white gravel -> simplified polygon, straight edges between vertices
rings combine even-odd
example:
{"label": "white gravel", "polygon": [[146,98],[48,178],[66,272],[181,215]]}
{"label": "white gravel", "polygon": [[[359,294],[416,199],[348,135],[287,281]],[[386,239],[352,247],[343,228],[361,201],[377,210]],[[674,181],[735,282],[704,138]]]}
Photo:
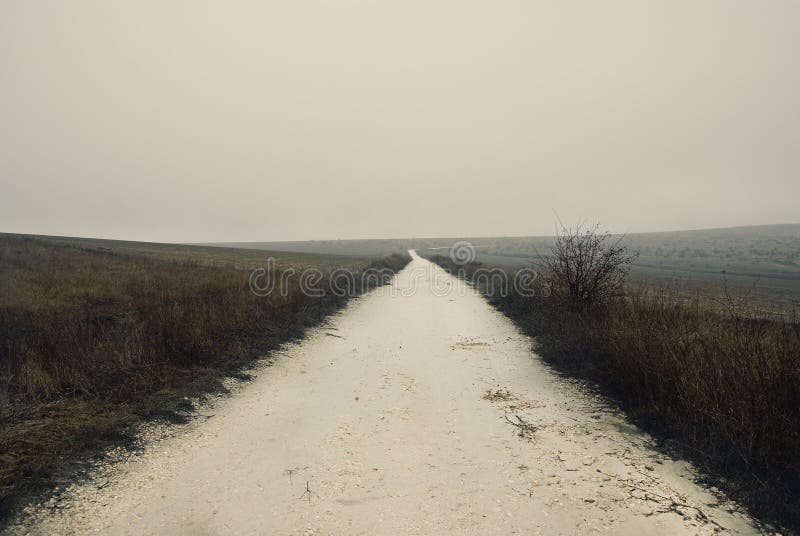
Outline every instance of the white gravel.
{"label": "white gravel", "polygon": [[[531,342],[507,319],[455,279],[414,254],[414,261],[388,286],[352,302],[344,312],[281,355],[275,365],[261,369],[255,379],[207,409],[190,425],[172,428],[168,438],[148,441],[144,453],[98,469],[95,479],[74,486],[48,504],[28,510],[28,516],[10,528],[10,533],[53,534],[89,533],[114,534],[544,534],[750,534],[759,532],[738,507],[693,482],[691,467],[652,451],[648,438],[578,385],[554,376],[531,352]],[[431,273],[450,285],[450,293],[430,292]],[[415,293],[399,292],[414,279],[418,283]],[[484,398],[487,390],[500,391],[492,400]]]}

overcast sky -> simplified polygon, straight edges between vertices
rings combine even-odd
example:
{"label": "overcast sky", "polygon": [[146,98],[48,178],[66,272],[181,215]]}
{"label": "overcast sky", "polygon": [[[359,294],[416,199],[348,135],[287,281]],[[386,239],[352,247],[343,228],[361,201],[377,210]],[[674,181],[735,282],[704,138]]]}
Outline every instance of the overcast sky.
{"label": "overcast sky", "polygon": [[217,1],[0,0],[0,231],[167,241],[223,241],[386,237],[551,234],[556,214],[566,223],[580,218],[602,222],[613,231],[636,232],[800,221],[800,1],[538,1],[526,0]]}

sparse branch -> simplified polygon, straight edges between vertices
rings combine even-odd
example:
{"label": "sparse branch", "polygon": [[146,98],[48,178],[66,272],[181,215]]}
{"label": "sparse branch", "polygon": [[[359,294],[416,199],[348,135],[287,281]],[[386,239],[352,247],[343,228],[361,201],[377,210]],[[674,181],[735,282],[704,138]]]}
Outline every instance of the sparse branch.
{"label": "sparse branch", "polygon": [[545,266],[550,285],[556,295],[568,302],[579,312],[590,310],[619,293],[635,257],[620,240],[612,241],[610,233],[601,231],[598,224],[588,227],[579,224],[574,228],[569,228],[562,225],[558,232],[551,256],[544,261]]}

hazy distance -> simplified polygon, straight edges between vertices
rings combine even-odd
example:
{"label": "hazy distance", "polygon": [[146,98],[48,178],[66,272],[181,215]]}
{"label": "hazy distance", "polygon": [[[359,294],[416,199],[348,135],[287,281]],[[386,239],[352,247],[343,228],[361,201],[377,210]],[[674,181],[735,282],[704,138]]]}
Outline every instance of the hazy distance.
{"label": "hazy distance", "polygon": [[676,1],[561,2],[440,0],[364,1],[140,2],[4,0],[0,5],[0,231],[182,242],[239,241],[430,236],[542,235],[552,233],[555,214],[568,223],[580,218],[601,221],[613,231],[628,232],[798,222],[800,174],[800,43],[798,2]]}

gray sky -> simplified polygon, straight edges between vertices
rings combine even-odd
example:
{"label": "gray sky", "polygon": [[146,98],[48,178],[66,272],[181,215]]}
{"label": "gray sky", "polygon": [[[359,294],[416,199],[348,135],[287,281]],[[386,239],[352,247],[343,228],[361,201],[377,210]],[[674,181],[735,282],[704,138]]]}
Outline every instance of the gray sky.
{"label": "gray sky", "polygon": [[430,236],[550,234],[555,218],[599,220],[614,231],[629,232],[800,221],[800,31],[800,2],[718,0],[539,2],[528,0],[217,1],[0,0],[0,231],[171,241],[203,241]]}

